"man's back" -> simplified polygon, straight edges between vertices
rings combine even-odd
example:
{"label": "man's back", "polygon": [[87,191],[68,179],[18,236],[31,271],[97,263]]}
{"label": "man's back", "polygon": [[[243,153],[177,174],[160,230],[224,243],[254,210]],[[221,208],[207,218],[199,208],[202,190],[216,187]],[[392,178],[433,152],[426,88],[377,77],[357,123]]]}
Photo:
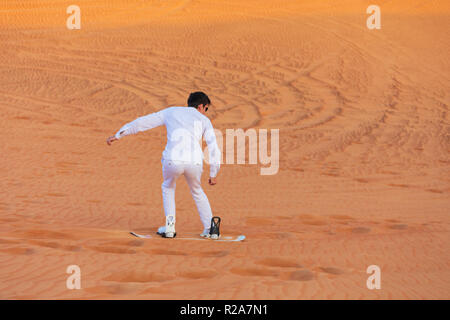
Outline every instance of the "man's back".
{"label": "man's back", "polygon": [[167,129],[167,144],[163,154],[163,159],[169,160],[199,163],[203,162],[203,153],[201,147],[201,140],[204,133],[208,130],[213,130],[212,125],[209,119],[194,108],[186,107],[170,107],[161,111],[164,124]]}
{"label": "man's back", "polygon": [[116,133],[115,137],[119,139],[123,136],[144,131],[163,125],[167,127],[167,144],[163,154],[163,159],[167,160],[187,162],[201,164],[203,160],[203,153],[201,147],[201,140],[203,136],[208,146],[209,152],[209,160],[211,167],[211,177],[215,177],[220,167],[221,153],[217,145],[215,134],[210,120],[196,109],[192,107],[169,107],[157,112],[140,117],[133,121],[125,125]]}

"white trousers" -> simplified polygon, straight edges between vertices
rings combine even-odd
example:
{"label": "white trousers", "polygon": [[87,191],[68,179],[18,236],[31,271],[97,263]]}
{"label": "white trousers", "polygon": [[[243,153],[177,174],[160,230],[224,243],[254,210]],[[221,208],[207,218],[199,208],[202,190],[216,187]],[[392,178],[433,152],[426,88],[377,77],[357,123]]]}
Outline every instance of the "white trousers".
{"label": "white trousers", "polygon": [[212,215],[212,211],[208,199],[201,186],[201,177],[203,169],[203,164],[194,164],[186,162],[166,160],[162,159],[162,164],[163,180],[162,187],[163,205],[166,217],[169,215],[175,215],[175,198],[176,180],[180,175],[184,175],[190,189],[191,194],[196,204],[201,221],[205,229],[210,229]]}

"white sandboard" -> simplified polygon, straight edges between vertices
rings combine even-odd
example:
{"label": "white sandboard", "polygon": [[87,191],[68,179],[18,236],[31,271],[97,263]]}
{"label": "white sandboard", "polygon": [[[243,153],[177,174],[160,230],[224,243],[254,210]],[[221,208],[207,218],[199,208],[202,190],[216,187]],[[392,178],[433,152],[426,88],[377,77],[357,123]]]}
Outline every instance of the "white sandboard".
{"label": "white sandboard", "polygon": [[[245,235],[240,235],[238,236],[222,236],[218,239],[214,240],[214,239],[199,237],[200,238],[188,237],[180,237],[176,236],[175,238],[171,238],[171,239],[178,240],[190,240],[211,241],[220,241],[235,242],[242,241],[246,238]],[[144,235],[133,232],[130,232],[130,234],[139,238],[143,238],[148,239],[154,238],[150,235]]]}

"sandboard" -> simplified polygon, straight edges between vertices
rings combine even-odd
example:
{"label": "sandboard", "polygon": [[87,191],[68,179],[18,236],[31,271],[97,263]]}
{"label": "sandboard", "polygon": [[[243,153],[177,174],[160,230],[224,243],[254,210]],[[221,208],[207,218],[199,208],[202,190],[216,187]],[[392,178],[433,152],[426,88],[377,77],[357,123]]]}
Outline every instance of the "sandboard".
{"label": "sandboard", "polygon": [[[197,237],[182,237],[176,236],[175,238],[171,238],[171,239],[178,240],[191,240],[208,241],[235,242],[243,241],[246,238],[245,235],[241,235],[237,236],[222,236],[218,239],[212,240],[214,239],[200,237],[196,238]],[[140,238],[149,239],[154,238],[150,235],[146,234],[147,235],[141,234],[139,234],[135,232],[130,232],[130,234],[136,237]]]}

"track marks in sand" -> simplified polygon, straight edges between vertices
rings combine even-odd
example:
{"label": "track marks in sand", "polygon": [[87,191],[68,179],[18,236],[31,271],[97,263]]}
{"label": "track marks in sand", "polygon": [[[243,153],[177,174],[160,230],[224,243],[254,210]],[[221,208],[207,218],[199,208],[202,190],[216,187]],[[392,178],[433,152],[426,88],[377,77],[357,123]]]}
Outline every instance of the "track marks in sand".
{"label": "track marks in sand", "polygon": [[149,251],[151,254],[160,255],[179,256],[186,256],[188,253],[180,251],[172,250],[168,250],[163,248],[161,249],[153,249]]}
{"label": "track marks in sand", "polygon": [[299,271],[295,271],[288,274],[288,276],[287,280],[302,281],[309,281],[314,279],[315,277],[314,273],[308,270],[297,270]]}
{"label": "track marks in sand", "polygon": [[104,246],[102,245],[109,246],[119,246],[127,248],[132,247],[141,247],[145,245],[145,241],[138,239],[133,240],[123,239],[117,239],[119,240],[103,241],[102,242],[102,243],[96,245]]}
{"label": "track marks in sand", "polygon": [[126,285],[118,284],[115,284],[111,285],[102,285],[91,287],[90,287],[83,289],[89,293],[95,294],[100,296],[111,295],[126,295],[135,292],[135,290]]}
{"label": "track marks in sand", "polygon": [[48,230],[32,229],[30,230],[21,230],[15,231],[14,235],[18,238],[33,239],[75,239],[77,238],[69,233],[63,233],[63,232]]}
{"label": "track marks in sand", "polygon": [[336,214],[332,215],[330,215],[328,216],[332,219],[339,220],[354,220],[354,218],[348,215]]}
{"label": "track marks in sand", "polygon": [[5,244],[17,244],[18,242],[13,240],[1,239],[0,240],[0,245]]}
{"label": "track marks in sand", "polygon": [[73,230],[67,230],[63,232],[51,230],[36,229],[26,230],[16,230],[8,234],[8,239],[2,239],[0,242],[0,251],[5,250],[12,253],[17,252],[17,254],[29,254],[30,252],[18,249],[8,248],[8,245],[30,245],[33,252],[40,247],[42,248],[65,251],[74,253],[86,250],[100,253],[119,254],[135,254],[139,252],[146,252],[139,247],[145,246],[145,241],[137,239],[120,239],[121,233],[114,231],[92,229],[88,230],[79,229]]}
{"label": "track marks in sand", "polygon": [[158,273],[141,270],[135,270],[133,271],[129,271],[119,272],[113,273],[102,280],[106,281],[119,282],[127,283],[125,282],[136,282],[140,283],[155,282],[163,282],[173,280],[175,277],[172,275],[162,273]]}
{"label": "track marks in sand", "polygon": [[146,251],[147,252],[154,255],[175,256],[185,256],[205,258],[219,258],[228,256],[230,253],[230,251],[224,250],[202,251],[193,250],[191,251],[187,251],[169,250],[165,248],[157,248]]}
{"label": "track marks in sand", "polygon": [[252,267],[248,268],[244,268],[236,267],[238,268],[234,268],[230,269],[230,272],[237,275],[248,277],[254,276],[257,277],[275,277],[279,275],[279,272],[277,271],[272,270],[268,268],[258,268]]}
{"label": "track marks in sand", "polygon": [[409,188],[412,186],[405,184],[399,184],[391,183],[387,185],[390,185],[388,186],[397,187],[405,188]]}
{"label": "track marks in sand", "polygon": [[155,294],[159,295],[164,294],[170,294],[171,292],[167,287],[163,287],[162,286],[158,287],[153,287],[146,289],[139,293],[142,295],[151,294]]}
{"label": "track marks in sand", "polygon": [[214,271],[209,269],[204,269],[206,270],[185,271],[177,273],[177,276],[180,277],[192,280],[206,279],[210,279],[215,277],[219,274],[218,273]]}
{"label": "track marks in sand", "polygon": [[63,244],[56,242],[49,241],[30,240],[28,243],[39,246],[48,248],[57,249],[74,252],[81,251],[82,247],[77,245],[73,245]]}
{"label": "track marks in sand", "polygon": [[388,227],[391,229],[400,230],[404,230],[408,229],[408,225],[404,224],[395,224]]}
{"label": "track marks in sand", "polygon": [[243,268],[244,267],[236,267],[229,270],[232,274],[247,277],[260,277],[273,278],[285,281],[313,281],[325,276],[330,279],[348,274],[345,268],[342,268],[338,266],[326,266],[316,265],[314,262],[310,261],[304,265],[299,263],[298,260],[291,257],[267,257],[255,261],[255,264],[263,267],[256,266]]}
{"label": "track marks in sand", "polygon": [[300,268],[303,266],[293,259],[285,258],[272,257],[270,258],[266,258],[258,261],[255,263],[262,265],[271,267],[292,268]]}
{"label": "track marks in sand", "polygon": [[35,250],[31,248],[23,247],[13,247],[9,248],[4,248],[0,249],[0,252],[12,255],[30,255],[35,253]]}
{"label": "track marks in sand", "polygon": [[211,251],[199,252],[192,254],[195,256],[201,257],[216,258],[224,257],[229,255],[230,253],[230,251],[222,250],[218,250],[220,251]]}
{"label": "track marks in sand", "polygon": [[444,193],[444,191],[437,189],[424,189],[427,191],[433,193]]}
{"label": "track marks in sand", "polygon": [[283,240],[290,239],[294,238],[294,235],[290,233],[284,232],[283,233],[277,232],[269,232],[264,234],[264,238],[269,239],[274,239]]}
{"label": "track marks in sand", "polygon": [[382,220],[377,221],[372,219],[371,220],[356,218],[344,214],[326,215],[300,214],[295,216],[280,218],[273,221],[271,225],[267,225],[267,220],[262,218],[255,217],[247,218],[247,236],[251,239],[257,239],[287,241],[322,239],[336,237],[340,238],[359,237],[372,237],[376,235],[383,235],[414,231],[423,231],[430,227],[427,223],[410,223],[406,224],[394,219]]}
{"label": "track marks in sand", "polygon": [[279,270],[268,268],[248,267],[246,268],[233,268],[229,271],[234,274],[239,276],[250,277],[269,277],[276,278],[280,280],[293,281],[309,281],[317,278],[314,272],[307,269],[303,269],[291,271]]}
{"label": "track marks in sand", "polygon": [[340,275],[345,273],[345,271],[339,268],[333,267],[318,267],[318,271],[319,270],[326,273],[333,275]]}
{"label": "track marks in sand", "polygon": [[104,253],[123,254],[136,254],[136,250],[134,250],[126,248],[111,246],[106,245],[104,246],[88,246],[89,249],[99,252]]}
{"label": "track marks in sand", "polygon": [[142,240],[132,240],[126,243],[129,246],[136,247],[140,247],[144,245],[146,243]]}
{"label": "track marks in sand", "polygon": [[56,197],[64,197],[68,196],[68,194],[60,193],[46,193],[45,196]]}
{"label": "track marks in sand", "polygon": [[351,231],[352,233],[363,234],[368,233],[372,230],[370,228],[364,227],[354,227],[356,228],[352,228]]}
{"label": "track marks in sand", "polygon": [[307,269],[295,259],[290,257],[276,257],[270,256],[255,261],[256,266],[250,267],[234,267],[229,270],[231,273],[239,276],[252,277],[271,277],[283,280],[310,281],[314,278],[313,272]]}
{"label": "track marks in sand", "polygon": [[403,184],[395,183],[388,183],[387,185],[391,187],[394,187],[406,189],[421,189],[427,192],[438,194],[442,194],[446,192],[445,191],[440,189],[432,188],[424,188],[420,186],[414,185]]}
{"label": "track marks in sand", "polygon": [[[156,272],[146,271],[148,270],[137,270],[121,272],[115,272],[102,279],[104,281],[116,282],[124,284],[140,283],[141,284],[157,284],[171,281],[190,280],[195,280],[210,279],[216,277],[219,273],[210,269],[186,271],[178,272],[174,274]],[[153,293],[168,293],[167,288],[154,287],[152,288],[148,288],[140,294]],[[114,289],[117,287],[108,285],[109,286],[102,286],[103,289]],[[121,292],[116,293],[121,295]]]}

